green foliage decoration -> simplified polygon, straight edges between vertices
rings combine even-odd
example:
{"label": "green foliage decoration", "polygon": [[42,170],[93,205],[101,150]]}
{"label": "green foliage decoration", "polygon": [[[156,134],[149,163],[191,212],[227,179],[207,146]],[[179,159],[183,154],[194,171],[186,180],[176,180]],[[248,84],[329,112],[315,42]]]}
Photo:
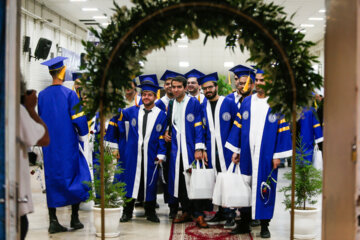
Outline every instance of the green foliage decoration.
{"label": "green foliage decoration", "polygon": [[[239,48],[243,51],[248,48],[250,55],[249,62],[256,63],[257,67],[265,70],[268,80],[265,88],[269,96],[269,102],[274,112],[279,112],[285,115],[287,119],[291,118],[293,90],[287,64],[291,67],[296,84],[296,105],[302,107],[311,105],[311,92],[322,85],[322,77],[313,72],[312,65],[316,61],[316,57],[311,55],[309,50],[315,43],[304,40],[304,34],[299,32],[291,21],[292,16],[288,17],[281,6],[259,0],[133,0],[135,6],[131,8],[121,7],[114,2],[114,14],[111,18],[110,24],[99,32],[94,29],[90,30],[99,40],[99,44],[96,45],[90,42],[83,42],[87,56],[84,68],[88,70],[88,76],[83,77],[82,81],[85,97],[85,110],[89,116],[93,116],[98,109],[101,96],[105,107],[105,113],[116,113],[118,108],[125,106],[123,91],[133,77],[141,74],[141,67],[139,61],[145,62],[147,54],[156,49],[162,49],[176,41],[184,35],[190,40],[199,38],[199,31],[205,33],[204,44],[211,37],[226,36],[225,48],[235,49]],[[112,55],[107,73],[105,70]],[[277,47],[281,48],[286,57],[282,54]],[[101,89],[103,76],[105,80]]]}
{"label": "green foliage decoration", "polygon": [[[126,204],[129,200],[125,197],[126,193],[125,187],[125,183],[114,180],[114,176],[121,174],[123,174],[123,169],[118,166],[118,161],[112,152],[112,149],[108,146],[104,146],[104,201],[105,203],[104,208],[118,208]],[[94,179],[90,182],[84,182],[89,188],[89,197],[88,201],[94,200],[95,206],[100,206],[100,190],[101,186],[100,173],[100,165],[96,164],[92,167],[94,167]],[[96,141],[94,143],[94,149],[96,153],[96,158],[100,159],[99,148],[99,141]],[[100,135],[96,135],[96,138],[99,140]]]}
{"label": "green foliage decoration", "polygon": [[218,88],[218,94],[222,96],[226,96],[232,92],[232,88],[230,84],[227,83],[227,81],[226,76],[222,75],[217,76],[219,77],[218,82],[217,80]]}
{"label": "green foliage decoration", "polygon": [[[321,171],[317,169],[313,166],[311,162],[307,161],[305,158],[307,154],[305,152],[305,148],[302,142],[300,136],[297,140],[297,151],[296,155],[295,176],[295,208],[298,209],[304,210],[308,209],[307,204],[313,205],[317,203],[317,199],[318,195],[322,192],[322,175]],[[286,209],[291,209],[291,183],[279,190],[284,193],[285,198],[283,202],[285,205]],[[292,181],[292,172],[288,172],[284,174],[285,179]]]}

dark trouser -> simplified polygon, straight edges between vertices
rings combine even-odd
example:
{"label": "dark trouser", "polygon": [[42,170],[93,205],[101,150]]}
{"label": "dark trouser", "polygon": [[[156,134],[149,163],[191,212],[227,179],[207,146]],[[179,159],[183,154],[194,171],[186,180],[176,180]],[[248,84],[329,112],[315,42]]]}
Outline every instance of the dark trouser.
{"label": "dark trouser", "polygon": [[[247,224],[249,224],[251,220],[251,207],[243,207],[245,208],[241,208],[240,211],[241,221],[242,221]],[[267,226],[265,227],[269,226],[269,224],[271,220],[272,219],[260,219],[261,225],[262,226]]]}
{"label": "dark trouser", "polygon": [[181,155],[180,157],[180,161],[179,182],[179,186],[178,197],[179,201],[181,204],[183,213],[188,213],[194,217],[195,218],[199,217],[200,216],[205,216],[204,212],[203,211],[204,208],[207,204],[207,200],[190,200],[188,197],[186,188],[185,177],[183,173],[183,166],[182,162],[183,160]]}
{"label": "dark trouser", "polygon": [[[55,220],[57,221],[56,212],[56,208],[48,208],[50,221]],[[72,217],[78,217],[78,215],[79,207],[80,203],[76,204],[73,204],[72,207]]]}
{"label": "dark trouser", "polygon": [[21,236],[21,240],[24,240],[26,236],[28,231],[28,227],[29,223],[28,222],[27,216],[26,214],[22,216],[21,215],[20,220]]}
{"label": "dark trouser", "polygon": [[149,201],[145,202],[144,201],[144,180],[145,182],[144,175],[144,156],[142,152],[142,158],[143,160],[141,166],[141,171],[140,184],[138,192],[138,196],[137,199],[133,199],[129,202],[128,202],[124,208],[124,213],[129,216],[131,216],[133,212],[135,204],[135,200],[139,201],[140,202],[144,202],[145,214],[147,216],[152,215],[156,213],[155,209],[156,207],[156,200],[152,201]]}

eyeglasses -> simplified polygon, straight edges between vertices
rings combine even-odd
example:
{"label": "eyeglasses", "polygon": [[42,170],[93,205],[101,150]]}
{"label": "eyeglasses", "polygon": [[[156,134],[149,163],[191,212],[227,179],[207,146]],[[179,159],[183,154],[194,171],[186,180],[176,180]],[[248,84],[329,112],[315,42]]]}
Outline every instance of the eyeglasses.
{"label": "eyeglasses", "polygon": [[212,89],[216,87],[214,86],[211,86],[207,87],[202,87],[203,92],[204,91],[207,91]]}

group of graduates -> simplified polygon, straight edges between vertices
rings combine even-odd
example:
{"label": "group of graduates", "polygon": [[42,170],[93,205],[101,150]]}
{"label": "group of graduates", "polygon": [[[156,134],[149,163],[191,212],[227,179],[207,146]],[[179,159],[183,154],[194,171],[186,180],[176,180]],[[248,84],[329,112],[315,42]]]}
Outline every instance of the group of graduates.
{"label": "group of graduates", "polygon": [[[132,220],[135,201],[143,202],[147,221],[159,222],[156,212],[157,182],[159,177],[164,185],[165,202],[169,204],[170,212],[169,217],[176,223],[195,221],[198,227],[207,228],[212,225],[224,224],[224,228],[232,229],[231,234],[240,234],[251,233],[250,224],[252,220],[259,220],[261,227],[261,237],[270,238],[268,226],[274,212],[276,189],[277,169],[282,159],[292,156],[292,148],[290,127],[281,114],[272,113],[263,86],[265,82],[263,70],[237,65],[229,70],[234,73],[236,91],[226,96],[218,96],[218,76],[217,72],[206,75],[195,69],[183,74],[167,70],[160,79],[164,82],[165,95],[157,100],[157,94],[160,88],[156,74],[138,76],[140,85],[132,82],[132,87],[126,90],[127,108],[119,110],[119,114],[109,120],[104,142],[113,149],[124,172],[116,179],[126,183],[126,197],[132,199],[124,207],[121,223]],[[88,198],[87,187],[82,183],[91,179],[88,166],[80,142],[85,140],[89,130],[86,115],[81,111],[77,113],[73,107],[80,101],[76,92],[62,86],[66,67],[63,63],[64,58],[58,57],[45,62],[53,78],[53,84],[39,93],[38,111],[40,116],[48,126],[50,138],[50,145],[43,148],[47,199],[50,219],[49,233],[54,233],[68,230],[57,221],[55,208],[72,204],[71,228],[78,229],[83,227],[78,218],[79,203]],[[240,208],[240,220],[235,222],[236,210],[220,206],[214,216],[206,222],[204,210],[209,210],[209,200],[193,200],[188,197],[188,187],[183,173],[189,172],[195,161],[205,161],[206,168],[214,169],[215,173],[226,172],[231,162],[240,165],[241,173],[251,188],[251,207]],[[308,157],[311,162],[314,144],[322,141],[322,131],[314,110],[309,108],[304,110],[300,119],[302,128],[303,140],[307,147]],[[267,180],[270,175],[273,180],[269,194],[265,199],[260,185]],[[141,95],[136,94],[136,87],[141,89]],[[179,205],[181,205],[182,214],[178,215]]]}

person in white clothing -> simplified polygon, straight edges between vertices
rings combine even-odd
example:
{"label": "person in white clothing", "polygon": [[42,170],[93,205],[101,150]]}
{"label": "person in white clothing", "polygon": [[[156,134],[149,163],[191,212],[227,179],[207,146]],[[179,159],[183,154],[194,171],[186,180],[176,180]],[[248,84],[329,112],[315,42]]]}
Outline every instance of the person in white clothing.
{"label": "person in white clothing", "polygon": [[[22,101],[23,105],[20,105],[19,135],[21,148],[20,149],[20,155],[19,168],[20,172],[19,187],[19,214],[21,222],[21,239],[25,239],[28,228],[27,214],[34,211],[31,192],[29,162],[27,152],[28,148],[34,145],[41,146],[45,146],[49,144],[50,140],[47,128],[45,124],[36,112],[35,107],[37,104],[36,90],[30,90],[25,92],[25,86],[22,90]],[[22,84],[23,87],[26,84]]]}

